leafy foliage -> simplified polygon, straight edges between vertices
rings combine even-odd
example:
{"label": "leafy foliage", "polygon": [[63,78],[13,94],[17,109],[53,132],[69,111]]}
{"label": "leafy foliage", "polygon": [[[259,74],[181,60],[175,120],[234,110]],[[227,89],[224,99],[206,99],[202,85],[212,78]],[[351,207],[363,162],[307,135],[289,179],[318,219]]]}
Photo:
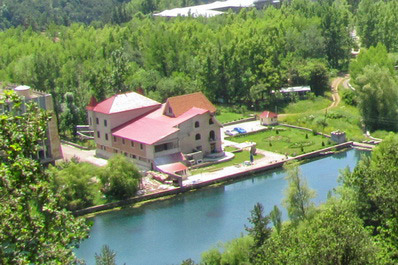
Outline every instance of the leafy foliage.
{"label": "leafy foliage", "polygon": [[95,255],[96,265],[116,265],[116,254],[108,245],[104,245],[101,250],[101,253],[99,254],[96,253]]}
{"label": "leafy foliage", "polygon": [[369,234],[364,228],[361,221],[352,210],[347,202],[333,198],[320,208],[316,214],[310,219],[301,221],[296,227],[285,223],[279,233],[273,233],[269,240],[263,245],[262,254],[257,260],[256,264],[380,264],[380,260],[376,257],[380,251],[374,244]]}
{"label": "leafy foliage", "polygon": [[67,264],[75,260],[72,250],[87,234],[88,229],[83,219],[75,219],[70,213],[62,208],[49,186],[49,179],[42,167],[35,158],[40,147],[38,143],[44,140],[46,133],[46,125],[50,116],[38,108],[36,104],[24,102],[11,91],[3,91],[4,95],[0,97],[0,109],[5,110],[0,116],[0,148],[1,152],[0,162],[0,261],[4,264]]}
{"label": "leafy foliage", "polygon": [[[16,28],[0,32],[0,79],[12,83],[22,83],[53,94],[55,109],[59,121],[66,120],[61,127],[70,130],[67,126],[73,117],[73,123],[85,123],[85,107],[93,94],[100,101],[116,93],[141,89],[149,96],[161,101],[170,96],[201,90],[214,102],[230,103],[251,108],[265,109],[281,102],[280,94],[270,92],[289,85],[289,80],[298,85],[310,85],[316,94],[323,94],[328,88],[328,77],[327,73],[329,66],[342,68],[349,57],[349,48],[345,40],[349,35],[347,30],[349,21],[347,14],[348,6],[334,4],[327,8],[323,4],[306,0],[301,4],[309,7],[296,8],[298,0],[283,5],[280,9],[270,8],[263,10],[243,10],[238,14],[230,13],[217,17],[205,19],[179,18],[173,20],[136,16],[123,26],[115,25],[107,25],[102,28],[73,24],[67,27],[52,25],[44,32],[39,32],[29,29]],[[340,39],[341,33],[343,40],[336,42],[327,41],[331,36],[328,29],[323,23],[325,12],[330,12],[329,7],[334,13],[333,19],[340,21],[332,38]],[[74,95],[73,103],[76,109],[69,105],[64,95],[69,92]],[[326,55],[326,50],[335,50],[340,52]],[[297,78],[293,78],[295,72],[299,73]],[[335,45],[329,48],[327,43]],[[131,2],[127,5],[139,4]]]}
{"label": "leafy foliage", "polygon": [[134,196],[139,187],[140,180],[141,176],[138,170],[133,163],[127,160],[124,156],[120,155],[116,155],[109,159],[106,167],[102,173],[100,177],[103,185],[103,193],[111,199],[116,199],[120,200],[128,198]]}
{"label": "leafy foliage", "polygon": [[70,161],[56,167],[51,166],[47,171],[51,180],[52,188],[59,199],[60,203],[69,210],[73,211],[95,205],[96,201],[100,194],[100,185],[97,179],[100,173],[100,169],[95,166],[88,163],[81,163]]}
{"label": "leafy foliage", "polygon": [[398,153],[397,155],[398,140],[397,136],[390,135],[373,151],[371,159],[364,157],[360,164],[357,166],[353,172],[346,171],[342,179],[345,186],[352,190],[347,199],[355,202],[355,212],[359,215],[366,225],[372,229],[374,235],[378,236],[379,240],[385,244],[388,250],[389,255],[396,261],[398,258],[398,233],[396,223],[398,219],[398,197],[396,191],[398,187],[398,167],[397,163]]}
{"label": "leafy foliage", "polygon": [[288,171],[286,178],[288,182],[288,186],[285,192],[285,197],[283,201],[283,204],[287,210],[290,220],[296,222],[308,218],[311,210],[313,210],[313,204],[310,200],[316,196],[315,191],[309,188],[305,180],[302,176],[298,167],[297,164],[291,164],[285,167]]}

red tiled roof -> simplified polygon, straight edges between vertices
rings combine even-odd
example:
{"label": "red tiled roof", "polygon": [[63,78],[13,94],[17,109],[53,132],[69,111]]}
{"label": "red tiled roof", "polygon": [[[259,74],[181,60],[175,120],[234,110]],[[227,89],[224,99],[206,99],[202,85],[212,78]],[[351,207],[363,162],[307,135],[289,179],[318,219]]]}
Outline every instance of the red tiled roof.
{"label": "red tiled roof", "polygon": [[142,143],[151,145],[164,138],[178,131],[180,129],[175,128],[164,122],[144,116],[133,120],[112,130],[112,135],[130,140],[137,141]]}
{"label": "red tiled roof", "polygon": [[200,92],[184,95],[179,96],[171,97],[167,99],[166,105],[171,108],[173,113],[174,113],[175,117],[177,117],[181,115],[193,107],[195,107],[207,110],[211,113],[215,113],[216,109],[214,105],[208,100],[204,94]]}
{"label": "red tiled roof", "polygon": [[160,105],[160,103],[146,97],[135,92],[128,92],[130,93],[121,94],[113,96],[97,104],[92,110],[98,112],[106,114],[110,114],[117,113],[130,110],[143,108],[153,106]]}
{"label": "red tiled roof", "polygon": [[186,166],[180,162],[176,162],[176,163],[167,164],[159,166],[157,166],[160,170],[167,173],[171,173],[173,174],[177,172],[178,172],[189,169]]}
{"label": "red tiled roof", "polygon": [[163,104],[163,108],[160,108],[150,113],[123,124],[112,130],[112,135],[130,140],[137,141],[146,144],[153,144],[174,133],[178,131],[179,129],[175,127],[177,125],[197,115],[201,115],[209,111],[197,108],[192,108],[182,115],[178,117],[174,118],[163,115],[163,110],[164,106]]}
{"label": "red tiled roof", "polygon": [[262,118],[276,118],[278,115],[275,113],[269,111],[265,111],[261,113],[260,116]]}

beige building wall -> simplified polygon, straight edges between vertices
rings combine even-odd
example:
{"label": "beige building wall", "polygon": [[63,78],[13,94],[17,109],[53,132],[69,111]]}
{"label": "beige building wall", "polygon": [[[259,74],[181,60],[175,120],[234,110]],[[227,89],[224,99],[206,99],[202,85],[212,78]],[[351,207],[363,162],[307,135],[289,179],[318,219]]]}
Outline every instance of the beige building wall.
{"label": "beige building wall", "polygon": [[[201,150],[204,155],[211,153],[212,145],[213,143],[215,152],[222,152],[221,143],[221,130],[220,132],[221,125],[208,113],[204,113],[206,114],[198,115],[187,121],[179,125],[180,131],[179,137],[180,141],[180,148],[183,153],[191,153],[195,150]],[[210,133],[212,130],[215,136],[210,139]],[[210,119],[213,122],[210,125]]]}
{"label": "beige building wall", "polygon": [[45,97],[45,101],[46,109],[50,111],[52,111],[52,115],[51,119],[48,123],[48,136],[50,144],[50,150],[52,157],[53,160],[61,159],[63,157],[61,149],[61,145],[60,140],[57,124],[57,119],[54,111],[52,95],[48,94]]}
{"label": "beige building wall", "polygon": [[88,111],[88,120],[90,128],[94,131],[94,138],[96,143],[100,145],[109,146],[113,146],[113,141],[111,133],[112,129],[116,128],[116,127],[125,123],[135,118],[145,114],[159,108],[159,106],[152,106],[150,107],[111,114],[106,114],[92,111]]}

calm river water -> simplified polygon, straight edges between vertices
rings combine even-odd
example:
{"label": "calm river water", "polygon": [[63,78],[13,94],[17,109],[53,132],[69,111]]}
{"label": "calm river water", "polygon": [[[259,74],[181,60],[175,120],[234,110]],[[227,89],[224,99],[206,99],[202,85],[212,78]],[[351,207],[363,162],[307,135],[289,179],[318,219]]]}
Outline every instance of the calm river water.
{"label": "calm river water", "polygon": [[[284,178],[285,172],[281,169],[252,176],[243,180],[215,188],[210,188],[184,194],[171,199],[146,205],[138,209],[130,209],[99,215],[94,218],[94,224],[91,229],[90,238],[84,241],[75,252],[78,257],[83,259],[89,264],[95,264],[94,253],[99,253],[103,244],[107,244],[117,252],[117,264],[138,264],[147,265],[180,264],[182,260],[189,258],[199,261],[201,252],[207,250],[219,242],[224,242],[240,236],[244,232],[244,225],[248,223],[247,219],[255,203],[260,202],[264,205],[265,213],[269,213],[275,204],[281,207],[283,192],[287,184]],[[339,171],[347,167],[354,168],[361,155],[368,152],[353,149],[342,153],[309,162],[300,166],[302,174],[306,177],[309,186],[317,191],[317,197],[313,200],[318,204],[325,201],[329,191],[338,185],[337,180]]]}

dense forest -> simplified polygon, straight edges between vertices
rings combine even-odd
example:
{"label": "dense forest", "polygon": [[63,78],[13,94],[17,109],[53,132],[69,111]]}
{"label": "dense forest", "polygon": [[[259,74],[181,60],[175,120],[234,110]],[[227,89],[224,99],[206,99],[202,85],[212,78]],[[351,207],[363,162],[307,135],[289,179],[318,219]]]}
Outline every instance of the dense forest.
{"label": "dense forest", "polygon": [[[148,96],[160,101],[170,96],[201,90],[214,102],[222,102],[260,109],[276,100],[279,95],[269,93],[286,85],[310,85],[316,94],[321,95],[328,87],[329,69],[343,70],[348,68],[352,40],[350,36],[351,24],[351,14],[345,1],[327,1],[317,2],[298,0],[279,9],[271,7],[265,10],[243,10],[238,14],[232,13],[212,18],[181,18],[171,19],[136,16],[130,21],[122,25],[108,25],[98,28],[81,24],[73,24],[69,27],[52,25],[44,32],[19,27],[0,32],[0,81],[30,85],[35,89],[52,93],[59,118],[67,109],[74,108],[75,123],[85,123],[85,106],[93,94],[99,101],[112,94],[142,88]],[[66,98],[67,91],[69,99],[67,105]]]}

